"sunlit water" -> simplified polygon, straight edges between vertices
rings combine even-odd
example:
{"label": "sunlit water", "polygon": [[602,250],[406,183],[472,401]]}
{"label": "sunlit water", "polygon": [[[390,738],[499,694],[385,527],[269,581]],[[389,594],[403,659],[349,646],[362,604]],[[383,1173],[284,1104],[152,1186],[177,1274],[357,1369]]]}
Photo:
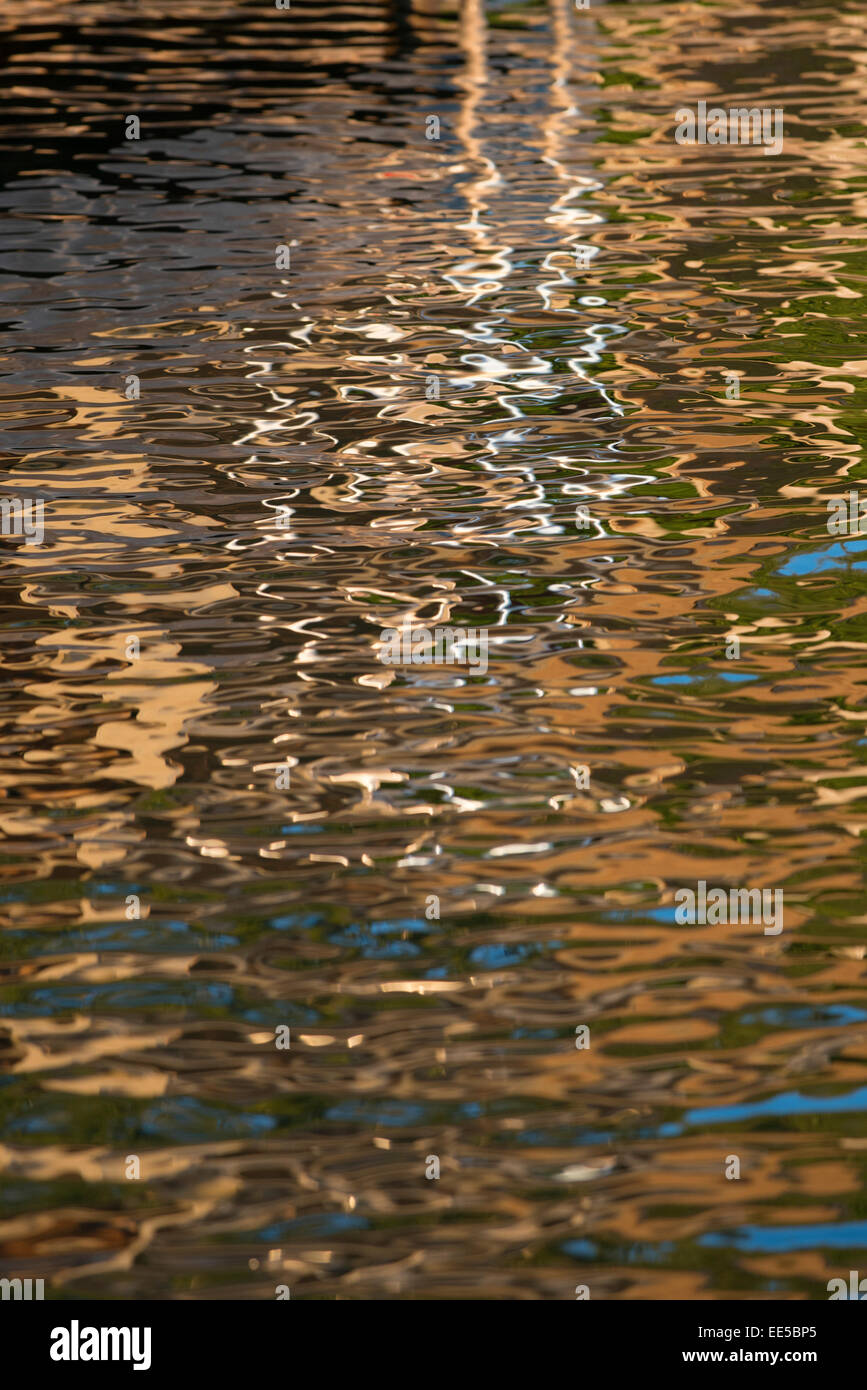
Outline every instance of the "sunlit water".
{"label": "sunlit water", "polygon": [[[864,979],[867,704],[863,701],[867,538],[829,536],[826,502],[864,479],[865,41],[863,5],[672,3],[341,3],[48,3],[19,0],[1,18],[12,52],[2,139],[4,496],[45,500],[44,544],[4,538],[2,1106],[0,1274],[45,1277],[50,1298],[271,1298],[282,1283],[298,1298],[573,1298],[580,1283],[596,1298],[827,1298],[825,1283],[867,1259],[867,990]],[[674,111],[699,100],[785,108],[785,150],[676,144]],[[784,890],[786,927],[678,925],[674,893],[698,882]],[[487,629],[488,669],[382,663],[382,630],[415,622]]]}

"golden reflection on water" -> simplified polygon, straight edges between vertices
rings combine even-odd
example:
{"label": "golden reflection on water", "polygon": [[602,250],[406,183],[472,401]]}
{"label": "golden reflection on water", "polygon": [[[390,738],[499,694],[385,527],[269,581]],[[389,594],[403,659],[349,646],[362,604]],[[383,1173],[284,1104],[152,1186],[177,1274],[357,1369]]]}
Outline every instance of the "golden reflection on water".
{"label": "golden reflection on water", "polygon": [[[598,1298],[815,1298],[862,1257],[867,1037],[863,879],[865,540],[829,537],[826,500],[859,486],[867,360],[860,357],[865,47],[858,7],[791,6],[486,0],[299,4],[279,14],[252,3],[76,4],[74,30],[54,7],[25,0],[0,20],[14,51],[3,207],[5,495],[45,499],[45,542],[35,547],[4,537],[3,1008],[2,1275],[45,1278],[50,1297],[273,1299],[276,1271],[298,1297],[571,1298],[581,1282]],[[698,100],[785,107],[785,150],[676,145],[674,110]],[[785,890],[785,929],[677,926],[674,893],[699,881]],[[488,671],[382,663],[385,630],[449,624],[488,632]],[[143,139],[124,140],[124,119],[137,110]]]}

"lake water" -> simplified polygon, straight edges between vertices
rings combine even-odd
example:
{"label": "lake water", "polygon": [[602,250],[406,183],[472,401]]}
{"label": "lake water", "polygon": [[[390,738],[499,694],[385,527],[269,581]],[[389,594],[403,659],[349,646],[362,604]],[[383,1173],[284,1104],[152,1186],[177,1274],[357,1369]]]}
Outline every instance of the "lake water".
{"label": "lake water", "polygon": [[[48,1298],[272,1299],[281,1284],[297,1299],[573,1299],[580,1284],[596,1299],[827,1298],[826,1282],[867,1260],[867,1000],[865,923],[867,536],[829,533],[828,501],[863,487],[867,46],[862,5],[539,2],[239,3],[17,0],[0,21],[11,55],[2,125],[2,496],[44,507],[44,539],[3,536],[2,932],[0,1274],[44,1277]],[[783,110],[784,148],[677,143],[675,111],[698,104]],[[679,923],[675,895],[699,885],[783,891],[784,922]],[[484,634],[486,662],[385,662],[383,633],[444,626]]]}

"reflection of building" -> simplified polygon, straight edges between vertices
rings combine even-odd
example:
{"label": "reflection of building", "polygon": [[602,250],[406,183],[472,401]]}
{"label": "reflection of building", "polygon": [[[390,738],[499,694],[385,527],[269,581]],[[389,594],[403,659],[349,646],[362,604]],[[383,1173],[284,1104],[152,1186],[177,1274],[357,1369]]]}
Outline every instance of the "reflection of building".
{"label": "reflection of building", "polygon": [[[81,810],[74,833],[79,863],[95,870],[124,862],[131,846],[144,837],[133,812],[122,807],[130,798],[128,790],[98,793],[88,785],[90,776],[157,791],[173,786],[181,770],[169,755],[187,742],[186,723],[202,714],[215,687],[207,661],[184,659],[181,645],[149,618],[148,584],[159,584],[159,605],[186,614],[194,594],[197,606],[234,597],[235,589],[226,581],[191,591],[184,574],[196,551],[188,538],[192,526],[209,526],[209,521],[162,502],[154,519],[153,502],[159,487],[144,456],[111,452],[111,440],[122,437],[132,418],[147,417],[147,403],[127,401],[122,392],[58,386],[52,395],[72,404],[65,428],[92,445],[92,454],[78,453],[57,472],[34,459],[15,478],[45,497],[45,542],[38,548],[18,547],[7,556],[7,575],[19,577],[21,605],[37,632],[38,679],[23,686],[30,703],[18,713],[21,730],[34,739],[42,729],[57,729],[55,747],[22,770],[22,786],[38,767],[40,777],[51,776],[44,798],[51,806],[73,794]],[[23,818],[12,810],[4,817],[6,833],[44,833],[52,840],[54,820],[33,803]],[[74,750],[66,749],[63,732],[84,702],[93,730]],[[110,609],[124,615],[107,618],[91,602],[90,578],[101,573],[112,587]],[[169,556],[164,544],[174,519],[178,539]]]}

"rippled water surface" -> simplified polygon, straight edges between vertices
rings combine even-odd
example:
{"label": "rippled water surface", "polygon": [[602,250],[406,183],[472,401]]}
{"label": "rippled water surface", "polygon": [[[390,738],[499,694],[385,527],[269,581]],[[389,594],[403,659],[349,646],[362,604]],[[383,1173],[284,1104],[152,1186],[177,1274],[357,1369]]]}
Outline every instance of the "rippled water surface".
{"label": "rippled water surface", "polygon": [[[865,480],[865,11],[860,3],[600,3],[580,12],[567,0],[295,0],[285,13],[262,0],[15,1],[0,19],[8,55],[1,150],[3,496],[44,500],[45,542],[3,538],[2,798],[3,958],[0,1274],[45,1277],[50,1298],[269,1299],[285,1283],[295,1298],[568,1299],[585,1283],[594,1298],[827,1298],[826,1280],[863,1265],[867,1243],[867,999],[865,949],[867,538],[829,536],[826,502]],[[784,108],[784,151],[675,143],[675,110],[699,101]],[[786,927],[678,925],[674,893],[699,882],[783,889]],[[415,622],[487,629],[488,670],[382,662],[382,630]]]}

